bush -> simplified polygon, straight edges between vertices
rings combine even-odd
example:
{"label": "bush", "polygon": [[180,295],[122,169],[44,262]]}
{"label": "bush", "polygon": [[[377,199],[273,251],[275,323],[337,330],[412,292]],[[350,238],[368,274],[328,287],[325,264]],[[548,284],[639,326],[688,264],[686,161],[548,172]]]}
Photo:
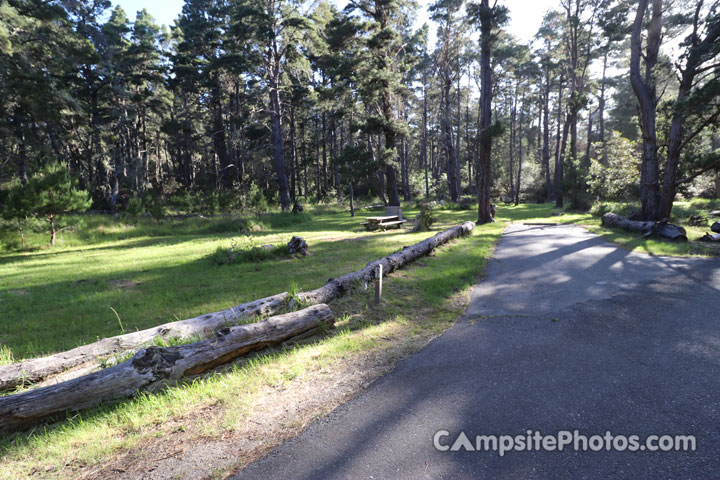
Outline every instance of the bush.
{"label": "bush", "polygon": [[[606,145],[606,151],[607,165],[603,165],[600,161],[592,159],[588,179],[589,192],[599,199],[620,202],[629,202],[639,198],[640,170],[640,160],[633,142],[623,137],[617,132],[613,132],[608,138]],[[598,156],[603,156],[602,148],[599,148]]]}
{"label": "bush", "polygon": [[210,257],[212,261],[218,265],[225,265],[239,263],[255,263],[281,257],[288,256],[289,252],[286,244],[269,246],[266,247],[253,245],[250,237],[245,236],[233,241],[230,247],[217,247],[215,251]]}
{"label": "bush", "polygon": [[148,205],[148,210],[152,218],[159,224],[166,214],[166,210],[164,204],[160,196],[154,196],[150,201]]}
{"label": "bush", "polygon": [[229,218],[229,219],[218,221],[214,221],[208,224],[203,230],[206,233],[220,234],[224,233],[255,232],[262,231],[266,228],[263,224],[253,219],[243,218]]}
{"label": "bush", "polygon": [[128,218],[133,225],[137,223],[137,217],[142,214],[144,208],[142,199],[139,197],[131,197],[128,201],[125,209],[122,215],[122,219],[123,223],[128,223]]}
{"label": "bush", "polygon": [[641,208],[639,203],[633,202],[626,203],[622,202],[602,202],[598,201],[593,204],[590,210],[590,213],[597,216],[601,216],[610,212],[629,218],[637,215]]}
{"label": "bush", "polygon": [[435,220],[433,216],[432,209],[431,205],[423,205],[415,219],[415,227],[413,228],[413,232],[426,231],[430,229]]}
{"label": "bush", "polygon": [[262,191],[256,184],[252,184],[248,195],[250,199],[250,206],[258,213],[263,213],[267,212],[269,208],[268,204],[267,199]]}

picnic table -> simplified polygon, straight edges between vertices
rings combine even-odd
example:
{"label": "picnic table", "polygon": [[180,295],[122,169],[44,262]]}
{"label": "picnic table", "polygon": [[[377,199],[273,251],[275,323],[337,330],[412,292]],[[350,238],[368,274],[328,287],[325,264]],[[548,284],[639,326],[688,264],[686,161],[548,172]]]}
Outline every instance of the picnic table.
{"label": "picnic table", "polygon": [[395,226],[400,229],[407,220],[402,219],[399,215],[387,215],[385,216],[366,217],[366,222],[362,223],[362,224],[368,231],[378,229],[385,231],[388,227]]}

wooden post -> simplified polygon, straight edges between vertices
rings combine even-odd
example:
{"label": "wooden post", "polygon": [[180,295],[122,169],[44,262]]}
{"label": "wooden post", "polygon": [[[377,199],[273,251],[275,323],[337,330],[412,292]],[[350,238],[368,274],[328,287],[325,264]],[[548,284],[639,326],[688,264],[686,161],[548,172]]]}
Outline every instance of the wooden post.
{"label": "wooden post", "polygon": [[383,269],[382,264],[377,264],[375,271],[375,303],[378,304],[380,303],[382,295],[382,285]]}

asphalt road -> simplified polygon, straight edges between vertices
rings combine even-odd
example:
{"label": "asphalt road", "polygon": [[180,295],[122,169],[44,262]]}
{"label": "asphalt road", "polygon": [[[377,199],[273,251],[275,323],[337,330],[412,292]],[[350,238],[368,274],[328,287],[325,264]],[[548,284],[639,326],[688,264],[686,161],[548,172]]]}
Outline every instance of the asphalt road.
{"label": "asphalt road", "polygon": [[[718,478],[720,474],[720,261],[713,259],[681,259],[629,253],[575,226],[513,226],[505,233],[488,268],[487,278],[476,287],[466,316],[443,335],[355,398],[232,478],[241,479],[294,479],[549,478]],[[450,433],[438,439],[442,445],[451,445],[462,430],[474,444],[476,435],[526,435],[528,430],[546,434],[578,430],[581,435],[639,435],[642,444],[648,435],[695,435],[695,452],[574,451],[570,446],[560,451],[511,451],[502,456],[489,451],[437,451],[432,438],[439,429]]]}

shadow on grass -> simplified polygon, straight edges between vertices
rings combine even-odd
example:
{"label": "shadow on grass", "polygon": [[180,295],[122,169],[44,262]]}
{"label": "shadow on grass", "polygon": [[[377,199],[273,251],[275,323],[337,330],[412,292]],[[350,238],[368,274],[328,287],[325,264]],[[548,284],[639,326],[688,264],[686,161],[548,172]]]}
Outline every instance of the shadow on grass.
{"label": "shadow on grass", "polygon": [[[386,278],[386,300],[379,306],[368,307],[372,292],[358,289],[331,305],[337,318],[343,319],[336,329],[327,332],[324,336],[306,340],[293,346],[274,347],[242,358],[214,372],[187,380],[181,383],[153,393],[61,417],[59,423],[39,428],[30,433],[21,433],[8,436],[0,440],[0,455],[22,455],[22,450],[37,445],[47,445],[62,441],[73,434],[88,435],[88,430],[101,429],[108,423],[116,428],[134,413],[155,408],[164,403],[172,403],[176,392],[196,388],[202,383],[223,382],[223,373],[230,372],[257,364],[264,364],[291,354],[295,348],[331,341],[344,334],[346,330],[355,331],[362,330],[397,319],[398,311],[412,312],[399,314],[410,324],[421,328],[442,329],[447,328],[460,312],[458,305],[439,306],[453,294],[473,284],[481,272],[501,229],[497,228],[493,233],[474,234],[471,238],[458,240],[437,250],[435,257],[428,257]],[[318,257],[331,255],[335,250],[331,241],[316,246]],[[176,275],[176,271],[169,269],[163,275]],[[364,258],[359,266],[370,260]],[[301,262],[307,259],[297,259]]]}
{"label": "shadow on grass", "polygon": [[[309,257],[271,259],[256,263],[249,262],[218,266],[207,256],[168,266],[152,266],[124,267],[122,271],[109,271],[104,269],[84,270],[86,262],[103,262],[103,258],[89,259],[81,255],[66,259],[62,264],[66,271],[47,278],[52,280],[28,287],[13,287],[13,278],[27,277],[48,267],[41,264],[23,266],[16,272],[6,276],[7,282],[0,290],[0,337],[18,359],[66,350],[105,337],[147,328],[170,321],[193,317],[292,289],[310,290],[323,285],[330,278],[362,268],[368,263],[435,234],[431,232],[412,234],[405,231],[391,231],[341,239],[311,242]],[[179,244],[193,238],[151,239],[133,242],[133,246],[103,247],[99,249],[116,250],[124,256],[129,249],[143,246]],[[119,313],[120,322],[110,307]]]}

